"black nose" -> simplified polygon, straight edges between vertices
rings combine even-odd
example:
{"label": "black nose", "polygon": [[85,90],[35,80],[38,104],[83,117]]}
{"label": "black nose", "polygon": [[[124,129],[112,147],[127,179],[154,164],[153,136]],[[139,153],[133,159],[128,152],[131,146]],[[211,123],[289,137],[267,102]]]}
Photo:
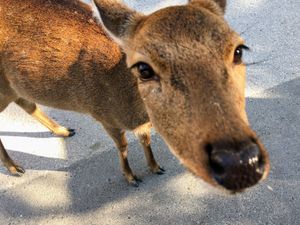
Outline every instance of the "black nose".
{"label": "black nose", "polygon": [[211,145],[209,153],[209,161],[213,176],[218,183],[222,186],[232,191],[241,191],[244,189],[254,185],[262,178],[264,171],[264,161],[257,145],[252,143],[248,144],[243,143],[239,145],[236,144],[232,145],[225,145],[219,144],[215,146]]}

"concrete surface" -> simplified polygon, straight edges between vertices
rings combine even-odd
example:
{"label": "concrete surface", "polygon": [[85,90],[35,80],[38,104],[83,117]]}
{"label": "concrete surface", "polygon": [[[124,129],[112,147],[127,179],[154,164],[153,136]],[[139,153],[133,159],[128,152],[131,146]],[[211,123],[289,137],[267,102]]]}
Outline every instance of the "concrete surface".
{"label": "concrete surface", "polygon": [[[246,57],[247,62],[265,61],[248,67],[247,107],[250,120],[254,128],[262,138],[270,154],[272,165],[271,174],[266,181],[241,195],[228,197],[212,193],[209,188],[184,170],[170,153],[160,137],[154,131],[152,141],[155,153],[159,161],[168,171],[164,176],[152,175],[147,169],[143,154],[137,140],[129,133],[130,161],[133,169],[143,181],[139,188],[133,188],[127,185],[119,171],[118,158],[114,145],[99,125],[89,117],[74,113],[60,111],[44,107],[46,112],[62,124],[77,129],[77,135],[71,138],[65,139],[54,137],[43,127],[14,105],[9,106],[0,116],[0,135],[11,156],[27,169],[27,173],[19,178],[9,176],[4,168],[0,166],[0,224],[52,224],[98,224],[102,225],[149,224],[157,225],[182,224],[228,224],[232,225],[243,224],[300,224],[300,126],[300,16],[299,12],[300,4],[299,0],[241,0],[237,1],[229,0],[227,18],[232,26],[245,38],[252,50]],[[179,0],[128,0],[129,5],[146,12],[170,4],[177,4],[186,2]]]}

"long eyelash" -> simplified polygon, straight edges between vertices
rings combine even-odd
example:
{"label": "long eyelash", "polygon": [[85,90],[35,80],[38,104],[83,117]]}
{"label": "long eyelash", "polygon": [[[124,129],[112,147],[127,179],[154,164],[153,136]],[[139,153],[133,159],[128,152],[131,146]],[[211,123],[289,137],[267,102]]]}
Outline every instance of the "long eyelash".
{"label": "long eyelash", "polygon": [[247,46],[243,44],[239,46],[241,47],[241,48],[247,51],[251,51],[251,49]]}
{"label": "long eyelash", "polygon": [[128,68],[131,70],[136,67],[138,67],[136,66],[140,63],[137,63]]}

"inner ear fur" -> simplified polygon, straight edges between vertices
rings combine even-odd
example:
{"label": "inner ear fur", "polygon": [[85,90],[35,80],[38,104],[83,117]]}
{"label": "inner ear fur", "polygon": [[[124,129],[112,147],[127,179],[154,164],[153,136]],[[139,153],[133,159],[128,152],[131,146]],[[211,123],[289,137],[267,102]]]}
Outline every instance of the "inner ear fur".
{"label": "inner ear fur", "polygon": [[227,1],[225,0],[189,0],[189,4],[196,6],[200,6],[208,9],[214,13],[224,15],[226,9],[226,5]]}
{"label": "inner ear fur", "polygon": [[95,0],[95,4],[100,13],[103,24],[108,31],[113,35],[118,38],[122,38],[128,34],[135,31],[134,30],[142,19],[143,15],[128,7],[119,0]]}

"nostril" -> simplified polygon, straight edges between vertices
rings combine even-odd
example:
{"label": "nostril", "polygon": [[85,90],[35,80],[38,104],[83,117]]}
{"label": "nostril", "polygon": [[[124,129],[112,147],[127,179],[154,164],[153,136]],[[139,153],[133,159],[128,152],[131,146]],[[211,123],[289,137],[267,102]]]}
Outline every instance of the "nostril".
{"label": "nostril", "polygon": [[260,152],[258,148],[254,145],[251,145],[241,150],[239,154],[240,156],[241,161],[246,164],[254,164],[258,163],[260,156]]}
{"label": "nostril", "polygon": [[212,170],[215,174],[216,175],[222,175],[226,173],[228,169],[237,164],[237,157],[235,157],[235,155],[227,151],[212,151],[209,157],[210,161],[210,165]]}
{"label": "nostril", "polygon": [[250,137],[250,139],[252,143],[251,147],[252,151],[256,154],[255,157],[256,157],[254,161],[256,161],[256,164],[255,164],[257,168],[256,172],[260,173],[264,173],[265,167],[266,161],[265,163],[264,157],[261,152],[261,151],[258,146],[258,141],[256,137]]}
{"label": "nostril", "polygon": [[212,152],[213,148],[212,144],[209,143],[205,145],[205,149],[208,155],[210,156]]}
{"label": "nostril", "polygon": [[262,155],[260,153],[258,157],[258,162],[259,168],[263,167],[265,164],[265,162]]}
{"label": "nostril", "polygon": [[261,174],[263,174],[265,170],[265,162],[263,157],[261,153],[259,153],[258,158],[258,159],[255,166],[256,168],[256,173]]}
{"label": "nostril", "polygon": [[263,173],[264,168],[265,164],[263,157],[259,149],[256,145],[250,145],[250,146],[242,151],[241,150],[240,156],[242,163],[251,167],[254,167],[258,173]]}
{"label": "nostril", "polygon": [[218,175],[221,175],[225,173],[225,169],[223,165],[222,160],[219,156],[213,155],[211,155],[210,160],[210,165],[213,172]]}

